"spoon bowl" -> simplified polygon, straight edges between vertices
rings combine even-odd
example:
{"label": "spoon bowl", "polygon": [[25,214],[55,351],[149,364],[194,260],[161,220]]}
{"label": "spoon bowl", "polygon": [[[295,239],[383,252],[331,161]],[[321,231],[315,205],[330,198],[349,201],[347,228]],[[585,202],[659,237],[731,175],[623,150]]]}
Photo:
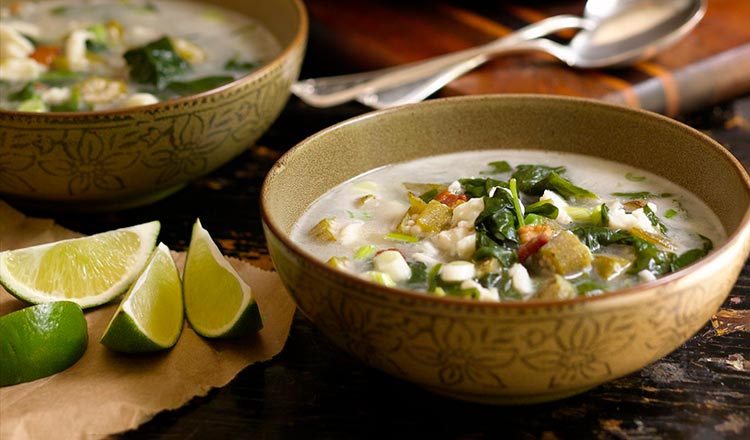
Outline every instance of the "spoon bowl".
{"label": "spoon bowl", "polygon": [[565,62],[572,67],[588,68],[615,67],[629,65],[641,60],[649,58],[680,39],[693,29],[706,13],[706,0],[666,0],[635,3],[613,15],[599,21],[597,26],[579,31],[567,47],[571,54]]}

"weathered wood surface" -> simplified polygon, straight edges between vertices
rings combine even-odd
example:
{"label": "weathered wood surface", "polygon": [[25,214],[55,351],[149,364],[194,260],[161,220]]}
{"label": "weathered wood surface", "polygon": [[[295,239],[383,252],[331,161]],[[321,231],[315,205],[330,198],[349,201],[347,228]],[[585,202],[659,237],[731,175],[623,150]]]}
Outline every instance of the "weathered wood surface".
{"label": "weathered wood surface", "polygon": [[[301,316],[296,317],[287,345],[277,359],[250,366],[225,388],[215,390],[178,410],[164,413],[123,438],[211,438],[276,438],[333,439],[374,438],[467,438],[580,439],[586,438],[663,439],[750,439],[750,333],[743,330],[721,334],[710,322],[683,346],[647,368],[572,398],[547,404],[519,407],[482,406],[444,399],[362,365],[331,344]],[[159,203],[129,211],[97,214],[54,214],[62,225],[88,234],[155,219],[163,221],[161,240],[175,250],[185,250],[194,219],[199,216],[225,253],[267,268],[271,266],[263,238],[257,200],[264,175],[281,153],[314,132],[368,109],[353,103],[325,110],[313,109],[292,98],[281,117],[255,147],[225,166]],[[750,94],[679,118],[723,143],[750,169]],[[343,62],[324,34],[330,30],[314,20],[304,76],[335,74],[354,67]],[[746,264],[734,289],[721,309],[729,311],[724,322],[736,316],[745,324],[750,310],[750,266]]]}

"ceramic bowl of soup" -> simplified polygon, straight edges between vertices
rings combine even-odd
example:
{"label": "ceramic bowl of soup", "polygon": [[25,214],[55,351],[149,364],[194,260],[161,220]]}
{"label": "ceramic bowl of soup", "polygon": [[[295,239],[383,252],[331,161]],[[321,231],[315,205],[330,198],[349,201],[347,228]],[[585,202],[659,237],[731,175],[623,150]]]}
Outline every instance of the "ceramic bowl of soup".
{"label": "ceramic bowl of soup", "polygon": [[[534,403],[567,397],[633,372],[673,351],[702,327],[727,297],[750,250],[750,179],[738,161],[714,140],[687,126],[660,115],[584,99],[535,95],[505,95],[441,99],[362,115],[310,136],[285,154],[268,174],[260,196],[264,228],[273,264],[302,312],[334,343],[368,365],[442,395],[477,402],[501,404]],[[442,247],[440,234],[453,241],[453,247]],[[553,185],[537,192],[532,187],[540,182]],[[486,207],[495,205],[497,214],[484,215]],[[693,236],[693,243],[682,242],[681,233]],[[449,206],[453,217],[439,217]],[[566,244],[550,247],[560,236]],[[510,254],[495,244],[510,245]],[[385,225],[369,225],[385,217]]]}
{"label": "ceramic bowl of soup", "polygon": [[20,204],[46,208],[89,210],[121,209],[153,202],[183,187],[187,183],[214,170],[250,148],[279,115],[290,94],[290,85],[297,79],[305,51],[308,27],[306,11],[300,0],[217,1],[211,0],[149,2],[145,1],[119,2],[115,0],[75,1],[48,0],[37,2],[16,2],[0,7],[0,197]]}

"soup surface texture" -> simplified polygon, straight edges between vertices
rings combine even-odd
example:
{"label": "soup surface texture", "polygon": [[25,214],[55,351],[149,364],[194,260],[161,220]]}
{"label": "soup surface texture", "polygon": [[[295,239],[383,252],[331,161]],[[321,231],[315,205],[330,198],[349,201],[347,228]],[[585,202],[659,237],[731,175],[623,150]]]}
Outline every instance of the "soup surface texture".
{"label": "soup surface texture", "polygon": [[255,69],[281,52],[281,47],[270,32],[254,19],[217,6],[187,1],[54,0],[38,2],[3,2],[0,8],[0,109],[24,111],[87,111],[152,104],[158,101],[202,92],[229,82]]}
{"label": "soup surface texture", "polygon": [[338,268],[385,285],[423,291],[430,295],[467,297],[482,300],[565,299],[616,290],[649,281],[691,264],[727,239],[718,217],[698,198],[685,189],[652,173],[599,158],[565,153],[524,150],[491,150],[456,153],[426,158],[375,169],[338,186],[317,200],[293,227],[292,239],[313,255]]}

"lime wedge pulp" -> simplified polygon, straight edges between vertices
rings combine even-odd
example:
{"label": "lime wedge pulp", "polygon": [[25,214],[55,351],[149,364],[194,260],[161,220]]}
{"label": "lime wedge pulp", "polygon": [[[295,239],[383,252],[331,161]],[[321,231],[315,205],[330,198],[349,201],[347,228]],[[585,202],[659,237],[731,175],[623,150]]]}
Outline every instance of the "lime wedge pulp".
{"label": "lime wedge pulp", "polygon": [[84,309],[107,303],[124,292],[139,273],[155,246],[160,227],[158,220],[147,223],[79,238],[71,239],[19,249],[0,252],[0,283],[13,295],[22,300],[35,304],[65,300],[75,302]]}
{"label": "lime wedge pulp", "polygon": [[183,286],[187,319],[194,331],[203,337],[229,337],[259,330],[262,326],[260,312],[252,294],[251,288],[243,281],[215,244],[210,235],[202,226],[199,220],[195,221],[183,272]]}
{"label": "lime wedge pulp", "polygon": [[184,317],[182,285],[178,270],[167,246],[161,242],[156,248],[143,269],[124,297],[100,340],[102,344],[115,351],[132,353],[156,351],[170,348],[176,344],[183,329]]}

